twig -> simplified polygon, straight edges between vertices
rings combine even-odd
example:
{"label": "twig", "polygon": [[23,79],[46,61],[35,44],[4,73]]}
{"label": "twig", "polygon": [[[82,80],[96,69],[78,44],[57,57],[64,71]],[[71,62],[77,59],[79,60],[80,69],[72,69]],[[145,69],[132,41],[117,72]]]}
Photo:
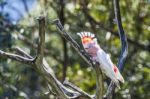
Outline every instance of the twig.
{"label": "twig", "polygon": [[0,57],[3,58],[1,57],[6,58],[7,58],[21,62],[26,64],[33,65],[34,62],[32,61],[35,59],[30,59],[19,55],[5,52],[1,50],[0,51]]}
{"label": "twig", "polygon": [[63,83],[64,85],[69,87],[78,92],[82,95],[86,96],[87,98],[88,99],[92,99],[92,96],[88,94],[82,90],[78,87],[69,82],[65,80]]}
{"label": "twig", "polygon": [[[114,10],[117,23],[119,32],[118,32],[120,37],[121,43],[121,54],[118,62],[118,66],[120,71],[123,71],[124,63],[124,62],[126,58],[128,53],[128,48],[127,41],[122,25],[121,17],[120,13],[119,0],[114,0]],[[112,81],[111,82],[109,86],[106,94],[108,96],[105,96],[109,99],[113,98],[112,97],[112,93],[114,92],[115,87]]]}
{"label": "twig", "polygon": [[33,57],[29,55],[29,54],[25,52],[19,47],[16,47],[12,49],[14,50],[19,54],[27,58],[32,59],[33,59]]}

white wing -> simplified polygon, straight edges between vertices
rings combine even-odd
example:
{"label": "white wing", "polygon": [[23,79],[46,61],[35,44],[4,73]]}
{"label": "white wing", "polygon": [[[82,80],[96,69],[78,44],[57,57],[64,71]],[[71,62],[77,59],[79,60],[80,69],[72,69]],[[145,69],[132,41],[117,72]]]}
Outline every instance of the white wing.
{"label": "white wing", "polygon": [[[109,65],[110,63],[112,67],[114,65],[111,60],[109,54],[107,54],[107,59],[109,63]],[[105,51],[104,53],[106,54]]]}
{"label": "white wing", "polygon": [[117,83],[117,79],[114,72],[113,68],[113,64],[108,54],[106,53],[105,53],[102,49],[98,51],[97,55],[97,59],[100,64],[100,66],[102,70],[106,75],[107,76],[115,82]]}

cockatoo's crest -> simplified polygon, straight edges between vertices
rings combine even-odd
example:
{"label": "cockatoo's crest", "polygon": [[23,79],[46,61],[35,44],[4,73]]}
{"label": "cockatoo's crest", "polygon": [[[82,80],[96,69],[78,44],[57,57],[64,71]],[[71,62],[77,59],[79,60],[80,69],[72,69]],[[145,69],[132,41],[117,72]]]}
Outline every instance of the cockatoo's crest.
{"label": "cockatoo's crest", "polygon": [[96,42],[97,40],[95,37],[95,35],[89,32],[80,32],[82,33],[77,33],[77,36],[78,34],[81,38],[83,44],[91,43],[92,42]]}

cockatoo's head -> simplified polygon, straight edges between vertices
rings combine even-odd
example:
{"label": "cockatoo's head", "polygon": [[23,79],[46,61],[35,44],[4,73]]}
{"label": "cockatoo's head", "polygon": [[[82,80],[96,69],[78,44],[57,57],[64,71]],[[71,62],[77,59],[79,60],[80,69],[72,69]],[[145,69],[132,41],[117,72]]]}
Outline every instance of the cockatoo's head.
{"label": "cockatoo's head", "polygon": [[82,33],[77,33],[77,36],[78,34],[81,38],[83,46],[86,52],[88,52],[91,56],[92,54],[92,56],[96,54],[97,51],[99,46],[98,47],[97,40],[95,37],[95,35],[89,32],[80,32]]}

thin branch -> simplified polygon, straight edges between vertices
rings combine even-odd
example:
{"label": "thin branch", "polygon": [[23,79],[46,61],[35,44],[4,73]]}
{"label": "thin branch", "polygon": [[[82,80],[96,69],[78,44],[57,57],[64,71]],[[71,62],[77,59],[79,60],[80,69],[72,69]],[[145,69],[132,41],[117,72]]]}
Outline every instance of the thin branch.
{"label": "thin branch", "polygon": [[96,88],[96,94],[95,95],[96,99],[102,99],[103,95],[103,84],[102,73],[100,68],[99,65],[95,64],[97,65],[94,65],[93,61],[92,61],[87,53],[83,50],[81,48],[75,40],[73,39],[72,38],[68,33],[66,33],[60,21],[58,19],[54,21],[54,22],[59,30],[61,34],[72,46],[78,53],[88,64],[94,68],[97,78],[96,83],[97,87]]}
{"label": "thin branch", "polygon": [[34,59],[33,58],[31,59],[25,57],[15,54],[5,52],[1,50],[0,51],[0,57],[3,58],[7,58],[21,62],[26,64],[33,65],[34,61],[33,63]]}
{"label": "thin branch", "polygon": [[92,96],[88,94],[82,90],[78,87],[69,82],[65,80],[63,83],[64,85],[69,87],[78,92],[82,95],[86,96],[87,98],[88,99],[92,99]]}
{"label": "thin branch", "polygon": [[12,49],[17,52],[19,54],[30,59],[32,59],[34,58],[27,53],[23,51],[20,47],[16,47]]}
{"label": "thin branch", "polygon": [[[123,71],[124,65],[124,63],[126,59],[128,52],[128,48],[127,41],[122,25],[121,17],[120,13],[119,0],[114,0],[114,7],[115,17],[117,22],[119,33],[118,31],[121,42],[121,54],[118,62],[118,66],[120,71]],[[108,88],[107,93],[107,98],[110,99],[112,98],[112,94],[114,91],[115,87],[112,81],[111,82]]]}
{"label": "thin branch", "polygon": [[119,33],[121,44],[121,54],[119,59],[118,66],[120,71],[123,71],[124,63],[124,62],[126,59],[128,52],[128,50],[127,39],[124,31],[122,25],[121,17],[120,13],[119,0],[114,0],[114,5],[115,15],[118,27],[119,31]]}
{"label": "thin branch", "polygon": [[[65,38],[62,37],[63,46],[63,50],[64,54],[63,52],[64,56],[63,55],[64,59],[63,64],[63,69],[62,74],[63,72],[62,77],[62,82],[65,80],[66,76],[67,69],[68,61],[68,56],[67,51],[68,53],[67,43],[65,39]],[[64,17],[65,12],[64,14],[65,5],[65,1],[63,0],[59,0],[60,4],[60,7],[59,18],[62,23],[63,27],[64,26],[65,20],[65,15]]]}

